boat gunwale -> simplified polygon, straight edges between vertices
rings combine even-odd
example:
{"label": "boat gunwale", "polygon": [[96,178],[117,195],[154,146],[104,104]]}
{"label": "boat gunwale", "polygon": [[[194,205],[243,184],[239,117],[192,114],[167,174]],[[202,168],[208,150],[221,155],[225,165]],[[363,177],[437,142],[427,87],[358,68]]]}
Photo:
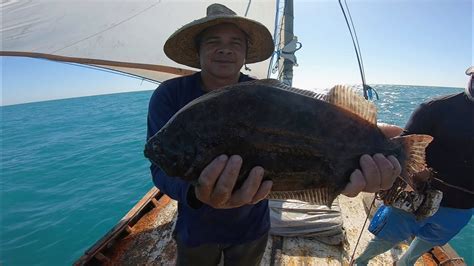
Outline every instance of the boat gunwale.
{"label": "boat gunwale", "polygon": [[[164,194],[157,188],[153,186],[145,195],[120,221],[81,256],[74,264],[75,266],[80,265],[103,265],[111,262],[112,259],[103,254],[111,253],[118,246],[118,242],[127,236],[132,232],[132,227],[139,222],[139,220],[152,211],[156,209],[161,209],[170,203],[170,198]],[[422,255],[424,265],[428,265],[463,266],[467,265],[464,260],[448,243],[442,246],[437,246]],[[279,261],[278,250],[273,250],[276,247],[272,247],[272,254],[273,260]],[[366,213],[369,210],[365,209]]]}
{"label": "boat gunwale", "polygon": [[168,200],[162,204],[158,201],[164,197],[169,198],[157,188],[153,187],[142,197],[140,201],[135,204],[120,221],[84,253],[74,264],[75,266],[80,265],[86,265],[91,264],[91,261],[95,259],[101,262],[107,262],[111,260],[108,257],[104,255],[104,251],[113,249],[117,242],[119,240],[127,236],[131,233],[131,229],[141,218],[154,209],[166,204],[170,201]]}

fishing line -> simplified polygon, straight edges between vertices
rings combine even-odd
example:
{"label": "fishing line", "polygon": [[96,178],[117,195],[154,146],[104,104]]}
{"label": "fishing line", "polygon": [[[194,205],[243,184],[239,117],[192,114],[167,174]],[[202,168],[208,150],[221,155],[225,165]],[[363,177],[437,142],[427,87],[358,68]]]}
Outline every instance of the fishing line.
{"label": "fishing line", "polygon": [[[360,71],[361,69],[363,83],[365,84],[366,80],[365,79],[365,69],[364,67],[362,55],[357,35],[354,24],[353,23],[352,17],[350,13],[350,10],[347,4],[347,2],[348,1],[344,0],[344,2],[347,12],[349,19],[351,23],[351,26],[354,32],[355,42],[357,46],[357,50],[360,56],[360,67],[361,65]],[[350,31],[350,28],[349,29]]]}
{"label": "fishing line", "polygon": [[[351,19],[349,8],[347,4],[346,0],[344,0],[348,15],[346,15],[346,12],[342,4],[341,0],[338,0],[342,12],[344,16],[353,44],[357,59],[361,77],[364,96],[365,99],[372,99],[373,95],[372,94],[374,91],[377,101],[379,98],[378,93],[373,88],[366,84],[365,73],[362,60],[362,56],[360,50],[360,48],[356,33],[354,24],[352,18]],[[349,14],[349,18],[348,20],[348,16]],[[349,21],[350,19],[350,23],[349,25]],[[352,24],[352,29],[351,27]]]}
{"label": "fishing line", "polygon": [[364,229],[369,218],[369,216],[371,212],[373,206],[375,206],[375,199],[376,201],[375,195],[371,203],[365,220],[357,241],[350,259],[349,265],[354,265],[354,257],[358,246]]}

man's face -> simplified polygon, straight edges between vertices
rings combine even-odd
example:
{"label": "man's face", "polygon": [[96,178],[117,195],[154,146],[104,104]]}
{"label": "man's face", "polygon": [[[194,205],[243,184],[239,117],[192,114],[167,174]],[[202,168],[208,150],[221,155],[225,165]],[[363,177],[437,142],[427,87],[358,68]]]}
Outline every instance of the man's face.
{"label": "man's face", "polygon": [[247,43],[245,34],[236,26],[232,24],[220,24],[207,29],[202,34],[199,47],[199,51],[201,70],[217,78],[233,78],[237,76],[245,61]]}

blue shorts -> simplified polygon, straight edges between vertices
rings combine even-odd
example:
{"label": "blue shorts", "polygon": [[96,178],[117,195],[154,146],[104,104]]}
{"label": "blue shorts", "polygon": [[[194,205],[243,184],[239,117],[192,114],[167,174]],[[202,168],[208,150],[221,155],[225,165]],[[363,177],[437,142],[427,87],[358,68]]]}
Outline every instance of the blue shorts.
{"label": "blue shorts", "polygon": [[458,209],[442,207],[432,216],[418,222],[413,214],[393,207],[382,205],[375,214],[369,226],[368,230],[379,238],[394,243],[398,243],[408,239],[413,236],[432,243],[436,245],[444,245],[451,239],[470,221],[474,209]]}

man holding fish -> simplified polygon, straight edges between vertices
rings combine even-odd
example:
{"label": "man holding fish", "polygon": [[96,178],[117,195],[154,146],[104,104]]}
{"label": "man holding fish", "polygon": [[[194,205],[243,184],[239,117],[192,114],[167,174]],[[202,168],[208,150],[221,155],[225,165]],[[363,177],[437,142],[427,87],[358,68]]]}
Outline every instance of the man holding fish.
{"label": "man holding fish", "polygon": [[[217,265],[223,256],[225,265],[259,265],[266,246],[270,224],[267,196],[272,189],[273,184],[272,180],[263,180],[267,170],[259,165],[254,165],[244,171],[246,159],[242,154],[218,154],[205,165],[184,166],[186,161],[203,161],[206,151],[194,157],[172,153],[182,149],[194,149],[188,145],[182,148],[180,140],[151,146],[146,155],[151,159],[154,153],[169,151],[171,156],[162,159],[159,166],[152,164],[151,168],[154,184],[164,193],[178,201],[178,216],[175,229],[178,265]],[[265,26],[256,21],[238,16],[231,10],[219,3],[208,6],[207,16],[187,24],[171,35],[163,47],[168,57],[181,64],[201,69],[199,73],[163,82],[151,97],[149,105],[147,139],[152,138],[157,132],[169,130],[167,122],[173,119],[185,105],[199,97],[226,86],[253,80],[240,72],[243,64],[263,61],[272,55],[274,47],[271,34]],[[378,153],[374,155],[366,154],[359,157],[358,164],[345,177],[348,182],[342,189],[342,194],[352,197],[362,191],[374,192],[391,187],[395,179],[401,172],[400,162],[393,156],[385,156]],[[218,128],[207,128],[207,134],[211,135],[218,131]],[[181,167],[188,170],[180,176],[175,170]],[[201,142],[199,136],[192,141]],[[238,178],[245,174],[244,180]],[[182,178],[190,180],[194,178],[193,183]],[[243,105],[240,112],[245,112]]]}

